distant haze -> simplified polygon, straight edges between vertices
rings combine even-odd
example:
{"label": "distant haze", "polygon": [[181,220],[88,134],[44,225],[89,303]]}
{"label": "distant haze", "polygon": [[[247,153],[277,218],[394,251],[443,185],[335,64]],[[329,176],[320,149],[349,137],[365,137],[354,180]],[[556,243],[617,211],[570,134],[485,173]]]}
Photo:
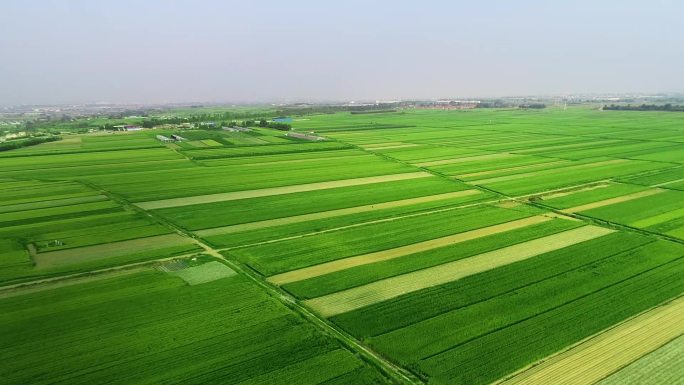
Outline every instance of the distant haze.
{"label": "distant haze", "polygon": [[0,105],[102,102],[121,103],[303,101],[360,100],[579,93],[684,91],[684,1],[530,1],[312,1],[154,1],[136,0],[61,1],[3,0],[0,4]]}

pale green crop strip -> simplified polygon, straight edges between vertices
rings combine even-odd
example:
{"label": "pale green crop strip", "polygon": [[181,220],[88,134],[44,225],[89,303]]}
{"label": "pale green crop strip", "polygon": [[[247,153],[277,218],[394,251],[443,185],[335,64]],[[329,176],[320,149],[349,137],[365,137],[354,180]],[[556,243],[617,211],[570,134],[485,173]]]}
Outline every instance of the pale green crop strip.
{"label": "pale green crop strip", "polygon": [[566,385],[591,385],[628,364],[651,352],[684,333],[684,297],[681,297],[663,306],[657,307],[591,338],[501,383],[503,385],[543,385],[547,384]]}
{"label": "pale green crop strip", "polygon": [[392,181],[404,180],[430,177],[433,175],[423,172],[406,173],[369,177],[320,182],[297,185],[231,192],[168,199],[136,203],[137,206],[143,209],[148,210],[182,206],[226,201],[301,192],[325,189],[360,185]]}
{"label": "pale green crop strip", "polygon": [[226,234],[296,223],[353,214],[412,205],[417,204],[481,194],[482,192],[478,190],[464,190],[455,192],[426,196],[401,200],[347,208],[281,218],[213,228],[196,231],[194,233],[201,237]]}
{"label": "pale green crop strip", "polygon": [[465,232],[391,249],[342,259],[329,262],[276,275],[268,278],[269,282],[280,285],[310,278],[358,266],[389,260],[416,253],[464,242],[486,236],[517,229],[552,220],[552,218],[545,216],[534,216]]}
{"label": "pale green crop strip", "polygon": [[586,226],[548,236],[481,254],[468,258],[378,281],[361,286],[305,301],[304,303],[325,317],[329,317],[430,287],[436,286],[456,280],[501,266],[524,260],[542,254],[596,238],[612,233],[614,230],[593,226]]}
{"label": "pale green crop strip", "polygon": [[567,213],[573,213],[585,211],[606,206],[614,204],[621,203],[629,201],[640,198],[646,197],[660,193],[664,192],[666,190],[658,189],[652,189],[613,198],[607,199],[600,201],[574,207],[562,210],[560,211]]}

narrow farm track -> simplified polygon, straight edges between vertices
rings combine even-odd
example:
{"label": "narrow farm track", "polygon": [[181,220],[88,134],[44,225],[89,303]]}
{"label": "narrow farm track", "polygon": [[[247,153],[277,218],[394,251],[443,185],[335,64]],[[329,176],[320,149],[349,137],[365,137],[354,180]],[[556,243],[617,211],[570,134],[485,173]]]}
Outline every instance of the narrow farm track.
{"label": "narrow farm track", "polygon": [[666,304],[652,309],[582,342],[577,345],[538,364],[506,380],[497,383],[501,385],[539,385],[551,383],[561,385],[591,385],[678,337],[684,333],[684,297],[680,297]]}

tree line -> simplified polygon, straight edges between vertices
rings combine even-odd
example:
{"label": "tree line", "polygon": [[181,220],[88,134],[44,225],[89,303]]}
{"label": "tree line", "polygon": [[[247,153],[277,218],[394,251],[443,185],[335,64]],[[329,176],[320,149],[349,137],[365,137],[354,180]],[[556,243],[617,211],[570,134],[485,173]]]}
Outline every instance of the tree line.
{"label": "tree line", "polygon": [[684,105],[674,105],[670,103],[665,104],[649,104],[633,105],[629,104],[625,105],[619,105],[613,104],[609,105],[605,105],[601,108],[604,110],[632,111],[663,111],[684,112]]}

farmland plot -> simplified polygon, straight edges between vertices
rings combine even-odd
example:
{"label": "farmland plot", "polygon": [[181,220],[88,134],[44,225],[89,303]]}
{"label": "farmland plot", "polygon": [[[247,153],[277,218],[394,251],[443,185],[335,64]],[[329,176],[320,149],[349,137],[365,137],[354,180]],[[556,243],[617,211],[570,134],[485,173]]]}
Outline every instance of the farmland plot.
{"label": "farmland plot", "polygon": [[44,384],[62,381],[74,384],[163,382],[168,383],[234,383],[267,384],[273,381],[285,383],[317,384],[343,378],[350,383],[365,384],[380,384],[385,382],[381,375],[329,337],[322,334],[243,277],[231,276],[189,286],[179,277],[152,270],[0,299],[0,333],[4,348],[0,354],[5,363],[0,370],[4,384]]}
{"label": "farmland plot", "polygon": [[[344,258],[394,248],[491,225],[531,216],[531,212],[504,209],[487,206],[451,210],[401,218],[390,221],[370,224],[301,238],[231,250],[230,255],[249,265],[258,271],[267,276]],[[374,234],[373,238],[367,235]]]}
{"label": "farmland plot", "polygon": [[[599,334],[546,361],[502,383],[506,385],[523,384],[545,384],[552,382],[559,384],[588,385],[594,384],[603,378],[662,346],[674,338],[681,336],[684,331],[684,299],[680,298],[668,304],[655,308]],[[669,383],[666,378],[680,379],[666,372],[659,375],[665,383]],[[611,380],[614,381],[620,379],[630,381],[630,375],[626,373]],[[665,351],[660,354],[673,355],[671,351]],[[610,381],[600,381],[599,384],[612,383]],[[676,372],[679,368],[671,367]],[[642,378],[641,383],[648,378]]]}
{"label": "farmland plot", "polygon": [[[65,140],[0,154],[0,283],[1,377],[7,383],[129,383],[358,384],[387,382],[366,359],[389,373],[404,373],[431,384],[486,384],[505,378],[545,359],[552,368],[554,359],[585,345],[572,361],[586,370],[538,370],[544,383],[574,382],[578,372],[589,382],[640,379],[635,372],[677,366],[672,353],[655,349],[680,335],[678,318],[658,318],[646,327],[593,349],[586,344],[684,294],[684,170],[681,157],[684,114],[602,111],[577,106],[566,110],[475,109],[464,111],[405,110],[370,114],[336,113],[293,117],[294,131],[326,136],[326,142],[299,141],[275,130],[256,128],[249,132],[162,129],[131,134],[68,135]],[[156,133],[181,135],[189,140],[165,145],[153,137]],[[198,252],[231,258],[231,268]]]}
{"label": "farmland plot", "polygon": [[615,373],[598,382],[599,385],[635,385],[639,384],[643,385],[670,384],[676,384],[684,378],[684,335],[678,337],[657,350],[646,355]]}

